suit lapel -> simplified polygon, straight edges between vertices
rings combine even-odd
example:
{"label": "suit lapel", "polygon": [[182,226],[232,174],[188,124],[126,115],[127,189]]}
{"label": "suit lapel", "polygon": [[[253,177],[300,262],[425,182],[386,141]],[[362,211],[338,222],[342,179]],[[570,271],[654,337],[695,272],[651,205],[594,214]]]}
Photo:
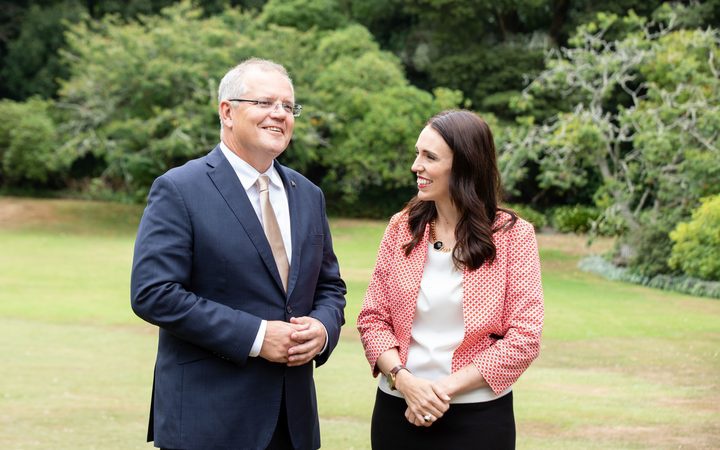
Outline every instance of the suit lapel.
{"label": "suit lapel", "polygon": [[218,145],[205,159],[208,166],[208,175],[230,209],[242,226],[279,287],[283,289],[282,282],[269,244],[259,221],[243,187],[232,167],[222,154]]}
{"label": "suit lapel", "polygon": [[291,228],[292,256],[288,278],[288,299],[298,279],[301,253],[301,228],[299,204],[297,189],[297,184],[293,176],[289,175],[280,164],[275,161],[274,164],[283,182],[288,201]]}

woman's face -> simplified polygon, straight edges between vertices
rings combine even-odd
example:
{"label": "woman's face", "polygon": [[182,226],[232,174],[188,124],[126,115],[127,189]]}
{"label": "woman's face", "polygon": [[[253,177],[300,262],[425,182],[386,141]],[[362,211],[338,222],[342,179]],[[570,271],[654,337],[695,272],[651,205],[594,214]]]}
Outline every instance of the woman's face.
{"label": "woman's face", "polygon": [[418,198],[423,201],[450,202],[450,181],[453,158],[452,151],[440,134],[427,125],[421,132],[416,143],[416,157],[411,169],[417,176]]}

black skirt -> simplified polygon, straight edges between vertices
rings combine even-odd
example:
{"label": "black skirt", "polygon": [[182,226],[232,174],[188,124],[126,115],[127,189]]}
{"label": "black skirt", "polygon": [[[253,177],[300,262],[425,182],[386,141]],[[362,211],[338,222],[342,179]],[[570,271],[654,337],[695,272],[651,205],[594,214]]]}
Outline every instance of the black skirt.
{"label": "black skirt", "polygon": [[371,444],[373,450],[440,450],[467,449],[510,450],[515,448],[516,434],[513,407],[512,392],[498,399],[486,402],[459,404],[451,404],[448,411],[430,427],[418,427],[408,422],[404,415],[407,405],[403,399],[389,395],[378,389],[371,423]]}

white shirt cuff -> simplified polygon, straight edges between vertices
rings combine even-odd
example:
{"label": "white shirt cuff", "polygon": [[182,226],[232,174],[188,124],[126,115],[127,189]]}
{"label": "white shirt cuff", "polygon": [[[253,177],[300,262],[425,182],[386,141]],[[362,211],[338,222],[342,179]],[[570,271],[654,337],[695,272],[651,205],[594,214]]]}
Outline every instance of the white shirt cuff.
{"label": "white shirt cuff", "polygon": [[321,323],[322,327],[325,332],[326,340],[325,338],[325,343],[323,349],[318,353],[320,354],[324,353],[328,347],[329,337],[327,330],[321,321]]}
{"label": "white shirt cuff", "polygon": [[266,331],[267,325],[267,320],[262,320],[255,339],[251,348],[249,355],[251,357],[257,357],[260,353],[264,339]]}

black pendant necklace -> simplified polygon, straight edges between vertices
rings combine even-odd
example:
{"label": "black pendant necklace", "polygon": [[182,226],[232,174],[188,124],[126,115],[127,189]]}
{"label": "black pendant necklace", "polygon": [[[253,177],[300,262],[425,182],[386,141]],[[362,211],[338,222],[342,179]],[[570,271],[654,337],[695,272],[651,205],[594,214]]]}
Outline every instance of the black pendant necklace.
{"label": "black pendant necklace", "polygon": [[442,241],[436,239],[435,224],[434,219],[429,225],[430,236],[429,237],[431,242],[433,242],[433,247],[436,251],[445,252],[449,252],[453,249],[445,247]]}

